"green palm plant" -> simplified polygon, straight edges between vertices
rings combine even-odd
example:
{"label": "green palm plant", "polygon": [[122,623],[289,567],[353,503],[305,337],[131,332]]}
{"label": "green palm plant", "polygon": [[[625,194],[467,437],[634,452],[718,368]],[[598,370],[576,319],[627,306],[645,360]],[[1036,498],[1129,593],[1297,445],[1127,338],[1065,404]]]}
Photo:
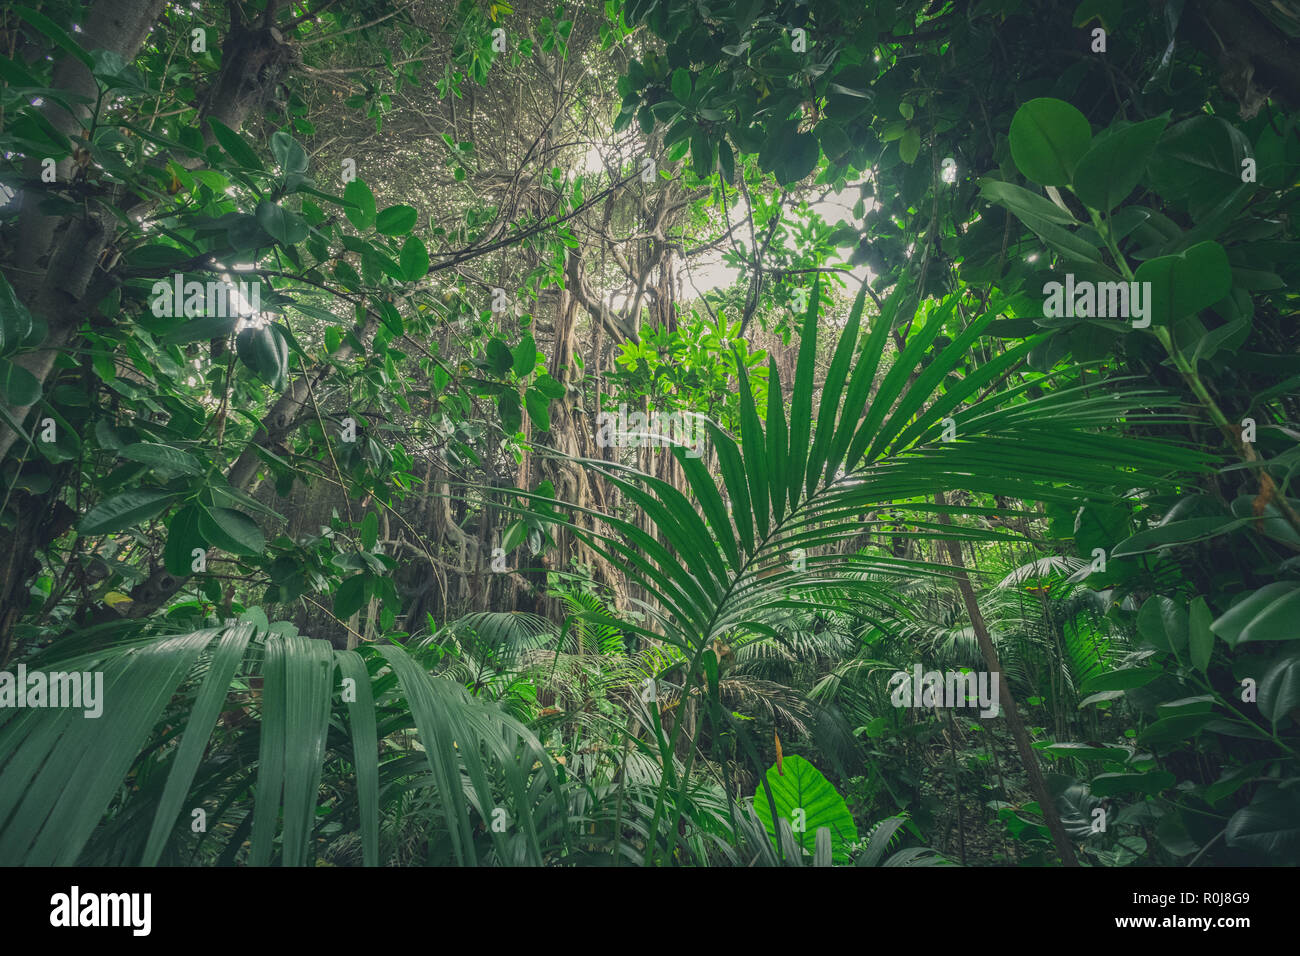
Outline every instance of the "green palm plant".
{"label": "green palm plant", "polygon": [[[381,798],[416,781],[436,796],[449,857],[464,865],[479,861],[485,843],[474,836],[473,813],[486,821],[496,807],[507,807],[517,839],[489,830],[490,849],[500,859],[542,862],[537,821],[554,814],[558,786],[551,762],[533,733],[492,703],[473,698],[457,682],[432,676],[404,647],[386,644],[342,652],[282,628],[268,630],[234,623],[170,637],[147,636],[74,655],[52,651],[27,663],[30,668],[104,673],[104,708],[100,719],[85,719],[78,710],[11,710],[0,728],[0,861],[12,865],[70,865],[83,859],[125,863],[183,862],[192,811],[200,808],[211,821],[198,845],[218,844],[221,862],[234,862],[247,839],[249,864],[305,865],[311,856],[322,789],[346,789],[352,797],[331,816],[347,815],[356,822],[365,864],[379,863]],[[241,709],[248,723],[233,729],[220,720]],[[322,787],[324,768],[342,766],[347,785],[339,788],[333,769]]]}
{"label": "green palm plant", "polygon": [[[740,440],[707,423],[721,472],[718,479],[680,447],[672,449],[686,477],[690,495],[653,476],[601,460],[585,460],[642,511],[658,534],[649,534],[633,521],[566,504],[542,495],[522,495],[551,514],[563,511],[573,532],[651,595],[644,624],[628,622],[624,630],[676,647],[688,660],[684,686],[706,688],[709,724],[729,723],[757,768],[762,764],[743,727],[720,705],[718,665],[711,644],[737,633],[776,635],[772,620],[794,605],[833,612],[851,601],[868,617],[904,613],[888,582],[947,569],[932,562],[867,551],[845,556],[838,546],[861,538],[865,512],[887,510],[914,537],[949,536],[978,541],[1005,539],[1005,532],[947,521],[1011,512],[942,502],[944,493],[956,489],[1033,501],[1075,501],[1085,494],[1117,499],[1136,486],[1161,486],[1173,472],[1205,469],[1205,455],[1158,441],[1117,435],[1115,425],[1124,418],[1176,421],[1173,397],[1128,383],[1128,392],[1065,388],[1032,398],[1029,381],[998,391],[998,384],[1043,337],[1032,338],[979,366],[966,366],[971,347],[1004,305],[994,301],[923,368],[917,367],[942,331],[958,324],[955,297],[919,310],[900,284],[860,343],[865,287],[857,297],[833,353],[814,415],[819,289],[816,284],[803,325],[793,387],[787,400],[775,361],[769,367],[766,420],[759,417],[746,370],[739,366]],[[665,852],[672,855],[696,749],[692,746],[680,775],[670,759],[685,725],[680,719],[666,729],[651,709],[665,770],[654,810],[655,833],[666,824]],[[918,324],[889,368],[883,362],[889,332],[916,317]],[[652,863],[661,841],[647,840],[644,860]],[[942,441],[945,419],[956,425],[956,441]],[[578,514],[597,519],[593,530],[578,523]]]}

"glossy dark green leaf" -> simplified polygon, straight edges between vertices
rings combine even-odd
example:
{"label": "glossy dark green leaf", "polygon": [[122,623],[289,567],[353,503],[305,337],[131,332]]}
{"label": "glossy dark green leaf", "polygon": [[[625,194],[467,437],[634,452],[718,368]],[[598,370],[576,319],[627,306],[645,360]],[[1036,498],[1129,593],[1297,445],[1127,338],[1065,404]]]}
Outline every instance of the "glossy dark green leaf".
{"label": "glossy dark green leaf", "polygon": [[175,493],[152,490],[138,490],[124,492],[105,500],[91,509],[80,522],[79,529],[83,535],[96,535],[122,531],[158,514],[176,497]]}
{"label": "glossy dark green leaf", "polygon": [[1091,146],[1092,137],[1088,120],[1077,108],[1059,99],[1044,97],[1028,101],[1018,109],[1011,122],[1009,136],[1011,152],[1017,167],[1026,178],[1041,185],[1060,186],[1070,184],[1076,166]]}
{"label": "glossy dark green leaf", "polygon": [[376,215],[375,224],[376,231],[385,235],[403,235],[409,233],[414,227],[418,218],[418,211],[413,207],[405,205],[395,205],[386,208]]}

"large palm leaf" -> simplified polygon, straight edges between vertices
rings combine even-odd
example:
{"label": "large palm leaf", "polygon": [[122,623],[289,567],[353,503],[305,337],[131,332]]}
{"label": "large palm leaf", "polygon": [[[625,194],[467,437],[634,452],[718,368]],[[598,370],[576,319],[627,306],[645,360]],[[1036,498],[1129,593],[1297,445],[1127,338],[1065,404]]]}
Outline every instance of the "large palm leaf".
{"label": "large palm leaf", "polygon": [[[246,836],[251,841],[248,862],[266,865],[276,854],[284,865],[306,864],[317,817],[322,767],[328,751],[352,767],[364,862],[378,863],[381,776],[410,778],[416,767],[399,757],[380,766],[380,739],[402,731],[416,730],[423,751],[421,762],[440,803],[452,854],[461,864],[477,862],[471,808],[486,821],[499,802],[509,804],[514,838],[490,831],[497,857],[541,862],[534,810],[539,800],[537,777],[555,786],[550,762],[534,735],[491,703],[471,698],[458,683],[434,677],[397,644],[344,652],[294,633],[256,632],[252,624],[239,624],[162,638],[139,639],[109,649],[32,662],[48,670],[104,672],[103,717],[87,720],[79,710],[12,710],[0,728],[0,863],[69,866],[79,859],[98,827],[112,832],[116,862],[155,864],[178,833],[180,816],[188,830],[190,809],[210,804],[214,824],[253,790],[253,810],[235,830],[224,858],[233,858]],[[249,700],[257,732],[236,743],[243,760],[211,761],[205,756],[232,687],[245,686],[252,675],[263,679],[260,703]]]}
{"label": "large palm leaf", "polygon": [[[955,324],[956,297],[928,306],[905,346],[886,370],[883,359],[890,331],[917,311],[914,303],[902,314],[907,291],[900,285],[866,335],[861,334],[865,289],[858,295],[834,351],[814,418],[814,375],[820,295],[815,287],[804,323],[788,410],[776,363],[770,364],[765,422],[758,413],[743,363],[739,363],[740,440],[707,423],[721,473],[716,479],[701,461],[673,448],[687,479],[690,495],[653,476],[601,460],[585,460],[646,514],[657,534],[646,533],[637,522],[526,494],[552,514],[565,508],[573,531],[650,594],[647,623],[626,628],[677,646],[691,660],[686,683],[705,680],[717,700],[717,667],[709,644],[738,630],[776,635],[772,618],[790,606],[837,608],[845,598],[859,602],[866,615],[904,612],[890,594],[889,580],[943,569],[927,562],[867,551],[845,556],[838,546],[861,538],[865,513],[885,509],[915,537],[1005,538],[1005,532],[937,521],[938,516],[1009,514],[1009,510],[934,503],[953,489],[1032,501],[1075,501],[1082,496],[1119,497],[1135,486],[1161,485],[1172,473],[1206,468],[1206,456],[1188,449],[1118,434],[1118,423],[1139,416],[1149,423],[1177,419],[1172,395],[1108,382],[1106,391],[1065,388],[1030,398],[1031,381],[997,391],[997,384],[1042,338],[1037,336],[972,369],[960,372],[969,351],[999,310],[998,302],[956,334],[950,346],[931,352],[938,335]],[[945,417],[955,420],[957,440],[941,441]],[[678,721],[662,747],[671,753],[683,725]],[[664,788],[674,786],[673,774],[665,772]],[[713,716],[731,720],[722,707]]]}

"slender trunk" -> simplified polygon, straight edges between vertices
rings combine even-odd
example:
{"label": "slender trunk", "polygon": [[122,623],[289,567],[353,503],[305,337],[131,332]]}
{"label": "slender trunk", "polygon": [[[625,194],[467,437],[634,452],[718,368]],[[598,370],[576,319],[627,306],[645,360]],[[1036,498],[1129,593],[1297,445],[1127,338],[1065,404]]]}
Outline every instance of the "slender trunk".
{"label": "slender trunk", "polygon": [[[1048,792],[1035,751],[1019,715],[1017,705],[1008,682],[1003,675],[999,658],[988,631],[967,572],[959,541],[949,537],[944,539],[950,563],[956,572],[956,580],[986,665],[991,673],[998,677],[1000,705],[1005,714],[1028,778],[1030,788],[1039,803],[1044,819],[1063,863],[1069,866],[1078,865],[1071,841],[1062,824],[1054,801]],[[938,513],[939,523],[950,526],[952,522],[945,510]],[[943,492],[936,492],[935,501],[940,508],[947,507]]]}

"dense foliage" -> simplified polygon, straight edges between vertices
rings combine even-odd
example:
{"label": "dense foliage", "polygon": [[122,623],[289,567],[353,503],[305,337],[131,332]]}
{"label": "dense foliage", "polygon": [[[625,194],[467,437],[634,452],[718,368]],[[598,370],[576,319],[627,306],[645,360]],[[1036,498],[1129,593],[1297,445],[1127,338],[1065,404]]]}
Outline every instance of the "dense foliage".
{"label": "dense foliage", "polygon": [[1300,508],[1300,339],[1293,312],[1300,275],[1300,15],[1289,3],[1131,0],[517,2],[55,0],[3,8],[0,30],[0,862],[9,864],[472,865],[1300,865]]}

